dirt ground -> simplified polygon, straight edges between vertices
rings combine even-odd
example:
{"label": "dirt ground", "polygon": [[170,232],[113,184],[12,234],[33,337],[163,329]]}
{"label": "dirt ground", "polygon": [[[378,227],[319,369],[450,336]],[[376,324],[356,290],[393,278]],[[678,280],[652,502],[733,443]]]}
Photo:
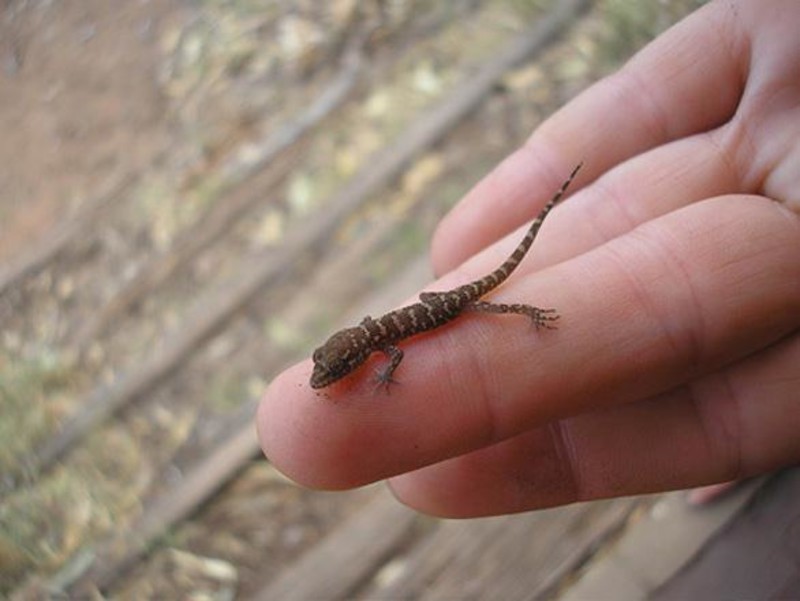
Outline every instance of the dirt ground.
{"label": "dirt ground", "polygon": [[[43,473],[19,468],[73,416],[95,401],[109,398],[153,359],[168,355],[198,320],[217,311],[250,266],[278,260],[281,248],[315,225],[313,219],[379,150],[390,145],[426,108],[445,101],[455,85],[501,50],[511,35],[547,13],[552,3],[504,1],[415,2],[162,0],[55,2],[51,0],[6,0],[0,8],[0,272],[27,262],[29,268],[0,292],[0,439],[6,441],[0,451],[0,595],[55,576],[68,583],[70,570],[94,543],[128,527],[216,450],[231,429],[246,427],[254,399],[280,368],[301,356],[351,308],[387,281],[386,275],[422,254],[438,219],[478,177],[523,140],[539,121],[585,86],[616,67],[638,47],[693,8],[697,2],[651,2],[631,12],[622,1],[597,2],[565,37],[535,61],[509,72],[473,115],[459,123],[441,142],[416,156],[406,170],[326,232],[326,260],[305,250],[268,281],[259,294],[234,304],[172,365],[85,433]],[[175,525],[111,588],[121,597],[137,598],[225,592],[244,596],[260,588],[371,497],[371,490],[332,495],[299,490],[262,460],[242,461],[214,499],[199,498],[192,516]],[[28,259],[63,234],[64,242],[42,261]],[[329,300],[324,308],[301,302],[321,290]],[[328,116],[313,122],[311,106]]]}
{"label": "dirt ground", "polygon": [[5,3],[0,22],[0,55],[2,86],[0,97],[0,162],[6,167],[0,171],[0,260],[7,260],[23,249],[26,243],[41,236],[89,198],[95,197],[124,173],[141,170],[165,147],[171,131],[167,104],[158,82],[158,67],[163,55],[159,47],[159,33],[168,21],[180,18],[180,2],[127,2],[109,11],[108,3],[100,0],[72,3],[12,1]]}

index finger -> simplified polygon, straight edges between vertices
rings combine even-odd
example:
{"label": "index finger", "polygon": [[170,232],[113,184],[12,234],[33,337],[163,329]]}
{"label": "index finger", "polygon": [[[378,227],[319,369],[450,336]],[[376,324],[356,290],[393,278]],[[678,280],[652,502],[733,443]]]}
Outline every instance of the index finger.
{"label": "index finger", "polygon": [[[800,225],[795,217],[766,199],[736,196],[704,201],[666,215],[589,252],[536,273],[521,268],[494,297],[500,301],[540,300],[543,306],[556,306],[563,315],[560,330],[535,335],[525,322],[482,316],[467,316],[449,326],[415,338],[405,345],[407,358],[398,371],[399,383],[388,397],[375,389],[369,365],[337,385],[317,394],[308,387],[309,361],[294,367],[272,382],[259,409],[258,424],[262,447],[275,466],[300,483],[321,488],[349,488],[421,467],[503,440],[550,420],[595,408],[648,397],[762,347],[796,328],[800,307]],[[480,256],[464,267],[478,274],[488,269]],[[441,289],[447,289],[452,282],[440,282]]]}

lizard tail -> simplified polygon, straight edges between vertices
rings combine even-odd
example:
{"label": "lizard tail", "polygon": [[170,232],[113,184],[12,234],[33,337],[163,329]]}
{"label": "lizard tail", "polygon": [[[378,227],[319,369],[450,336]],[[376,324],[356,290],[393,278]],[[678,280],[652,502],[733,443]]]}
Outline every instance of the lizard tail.
{"label": "lizard tail", "polygon": [[561,199],[582,166],[582,161],[573,170],[558,190],[542,209],[531,225],[523,239],[505,262],[489,275],[461,287],[477,297],[483,296],[506,280],[522,260],[530,248],[539,231],[546,217]]}

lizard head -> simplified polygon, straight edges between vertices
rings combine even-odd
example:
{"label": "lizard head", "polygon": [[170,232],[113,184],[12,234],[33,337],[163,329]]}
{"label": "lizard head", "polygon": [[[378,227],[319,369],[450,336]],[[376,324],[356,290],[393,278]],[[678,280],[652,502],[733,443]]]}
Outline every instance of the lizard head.
{"label": "lizard head", "polygon": [[314,366],[310,381],[311,388],[318,389],[324,387],[340,379],[362,364],[370,354],[365,331],[360,327],[354,327],[340,331],[333,335],[320,347],[315,350],[312,357]]}

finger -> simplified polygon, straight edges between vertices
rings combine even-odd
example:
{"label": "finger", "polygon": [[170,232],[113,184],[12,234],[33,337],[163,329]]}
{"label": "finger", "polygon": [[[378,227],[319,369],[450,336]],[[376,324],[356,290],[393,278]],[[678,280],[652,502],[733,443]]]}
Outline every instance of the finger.
{"label": "finger", "polygon": [[[449,327],[413,339],[406,347],[406,359],[395,374],[400,383],[388,397],[377,395],[368,375],[378,360],[316,396],[307,385],[311,365],[304,363],[284,373],[268,388],[257,417],[263,449],[277,467],[303,484],[325,488],[351,487],[419,468],[505,439],[553,419],[650,396],[765,346],[797,327],[800,305],[800,222],[775,203],[749,197],[727,197],[696,204],[663,217],[590,252],[527,277],[512,277],[493,300],[541,299],[540,305],[558,307],[562,317],[558,331],[536,334],[511,319],[465,317]],[[464,267],[477,276],[491,269],[477,258]],[[445,290],[455,282],[439,282]]]}
{"label": "finger", "polygon": [[[632,159],[606,173],[590,185],[560,204],[547,219],[535,242],[535,250],[525,262],[530,268],[539,269],[576,256],[625,233],[646,222],[698,201],[742,190],[741,182],[719,149],[712,134],[703,133],[667,144]],[[486,250],[498,264],[511,252],[529,225],[525,224],[520,229]],[[454,248],[463,239],[474,235],[474,230],[452,238]],[[542,193],[542,201],[551,196]],[[484,218],[481,223],[494,223]],[[447,266],[448,271],[456,266]]]}
{"label": "finger", "polygon": [[390,484],[398,499],[422,512],[449,517],[471,517],[516,512],[587,500],[668,490],[744,478],[800,461],[800,412],[798,408],[800,384],[800,335],[795,335],[765,351],[683,388],[645,401],[605,409],[538,428],[498,444],[392,479]]}
{"label": "finger", "polygon": [[730,10],[722,3],[711,3],[675,26],[646,47],[619,71],[590,87],[543,123],[524,146],[504,161],[475,187],[442,223],[434,240],[433,255],[437,271],[443,273],[533,216],[530,199],[541,191],[555,190],[566,173],[581,159],[587,163],[573,190],[628,158],[671,141],[715,128],[728,120],[734,113],[743,88],[747,57],[745,36],[732,30]]}
{"label": "finger", "polygon": [[689,506],[698,507],[711,504],[730,494],[733,491],[743,482],[739,480],[732,480],[728,481],[705,485],[689,490],[686,497],[686,501]]}
{"label": "finger", "polygon": [[796,24],[800,18],[800,3],[792,0],[774,0],[767,3],[740,2],[737,8],[740,22],[747,24],[749,74],[744,92],[735,116],[718,142],[729,149],[730,159],[740,173],[748,190],[757,185],[765,195],[783,202],[800,213],[800,99],[800,80],[797,75],[800,62],[800,38],[797,34]]}

